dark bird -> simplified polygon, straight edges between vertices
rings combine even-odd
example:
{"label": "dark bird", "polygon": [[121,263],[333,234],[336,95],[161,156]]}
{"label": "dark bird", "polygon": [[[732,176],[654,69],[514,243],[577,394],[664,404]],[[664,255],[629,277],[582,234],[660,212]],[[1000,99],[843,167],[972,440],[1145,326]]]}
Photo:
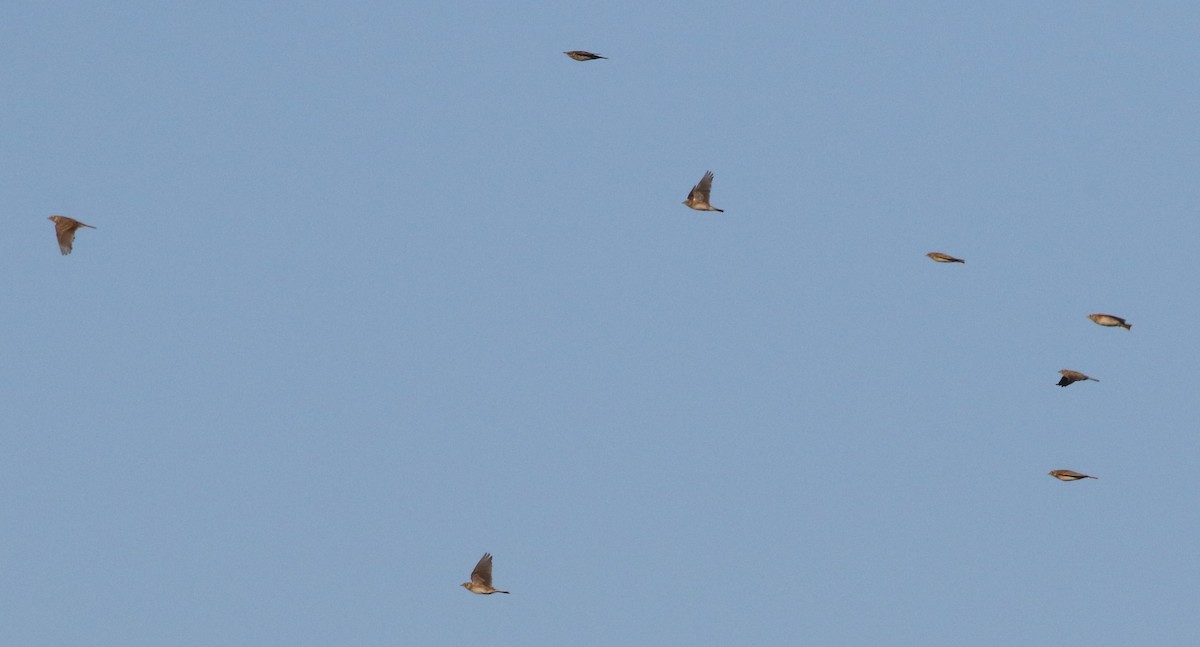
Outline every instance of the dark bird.
{"label": "dark bird", "polygon": [[1065,387],[1075,382],[1088,380],[1100,382],[1099,381],[1084,374],[1073,370],[1063,369],[1058,372],[1063,376],[1057,384],[1059,387]]}
{"label": "dark bird", "polygon": [[939,252],[931,252],[926,255],[933,260],[940,263],[965,263],[964,260]]}
{"label": "dark bird", "polygon": [[1122,327],[1127,330],[1131,330],[1131,324],[1129,324],[1122,318],[1107,314],[1089,314],[1087,317],[1097,324],[1108,327]]}
{"label": "dark bird", "polygon": [[56,234],[62,255],[67,255],[71,253],[76,231],[81,227],[96,228],[68,217],[58,215],[54,215],[47,218],[55,223]]}
{"label": "dark bird", "polygon": [[724,210],[715,207],[710,204],[710,197],[712,184],[714,177],[712,171],[707,171],[698,184],[693,187],[687,199],[681,203],[695,210],[724,212]]}
{"label": "dark bird", "polygon": [[1075,481],[1085,479],[1097,479],[1097,477],[1087,475],[1070,470],[1054,470],[1047,473],[1051,476],[1062,481]]}
{"label": "dark bird", "polygon": [[493,562],[492,557],[489,553],[485,553],[479,561],[472,572],[471,577],[471,581],[462,583],[461,586],[472,592],[478,594],[509,593],[508,591],[504,591],[493,588],[492,583],[492,568]]}
{"label": "dark bird", "polygon": [[606,59],[608,58],[591,52],[575,50],[576,51],[567,51],[563,53],[573,59],[579,61],[585,61],[599,59]]}

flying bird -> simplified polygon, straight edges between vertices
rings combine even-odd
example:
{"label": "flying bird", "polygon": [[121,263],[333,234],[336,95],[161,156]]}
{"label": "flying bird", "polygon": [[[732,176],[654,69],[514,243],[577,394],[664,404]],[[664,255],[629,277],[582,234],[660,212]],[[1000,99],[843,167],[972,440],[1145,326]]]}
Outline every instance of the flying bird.
{"label": "flying bird", "polygon": [[1097,479],[1097,477],[1087,475],[1070,470],[1054,470],[1047,473],[1051,476],[1062,481],[1075,481],[1085,479]]}
{"label": "flying bird", "polygon": [[1131,324],[1129,324],[1122,318],[1107,314],[1089,314],[1088,318],[1099,325],[1109,327],[1122,327],[1127,330],[1131,330]]}
{"label": "flying bird", "polygon": [[926,255],[933,260],[940,263],[965,263],[964,260],[939,252],[931,252]]}
{"label": "flying bird", "polygon": [[58,215],[54,215],[47,218],[55,223],[56,234],[62,255],[67,255],[71,253],[75,236],[76,230],[82,227],[96,228],[68,217]]}
{"label": "flying bird", "polygon": [[1075,382],[1088,380],[1095,381],[1099,381],[1084,374],[1073,370],[1063,369],[1058,372],[1063,376],[1057,384],[1059,387],[1065,387]]}
{"label": "flying bird", "polygon": [[509,593],[508,591],[504,591],[493,588],[492,583],[492,567],[493,563],[491,553],[485,553],[478,562],[471,574],[471,581],[462,583],[461,586],[473,593],[478,594]]}
{"label": "flying bird", "polygon": [[573,59],[579,61],[585,61],[599,59],[606,59],[608,58],[591,52],[575,50],[576,51],[567,51],[563,53]]}
{"label": "flying bird", "polygon": [[707,171],[698,184],[693,187],[687,199],[681,203],[695,210],[724,212],[724,210],[715,207],[710,204],[710,197],[712,182],[714,178],[712,171]]}

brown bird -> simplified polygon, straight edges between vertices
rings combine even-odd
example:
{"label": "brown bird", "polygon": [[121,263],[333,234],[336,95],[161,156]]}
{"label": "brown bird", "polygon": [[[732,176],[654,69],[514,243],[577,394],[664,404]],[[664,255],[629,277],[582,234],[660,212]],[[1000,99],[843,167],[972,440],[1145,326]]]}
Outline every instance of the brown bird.
{"label": "brown bird", "polygon": [[707,171],[704,175],[699,183],[694,186],[686,200],[681,203],[695,210],[724,212],[724,210],[715,207],[710,204],[710,198],[712,182],[714,178],[712,171]]}
{"label": "brown bird", "polygon": [[939,252],[931,252],[926,255],[933,260],[940,263],[965,263],[964,260]]}
{"label": "brown bird", "polygon": [[1097,479],[1097,477],[1087,475],[1070,470],[1054,470],[1047,473],[1051,476],[1062,481],[1073,481],[1085,479]]}
{"label": "brown bird", "polygon": [[1131,330],[1131,324],[1129,324],[1122,318],[1107,314],[1089,314],[1087,317],[1097,324],[1108,327],[1122,327],[1127,330]]}
{"label": "brown bird", "polygon": [[471,581],[462,583],[461,586],[474,593],[478,594],[509,593],[508,591],[504,591],[493,588],[492,583],[492,557],[489,553],[485,553],[479,561],[472,572],[471,577]]}
{"label": "brown bird", "polygon": [[56,232],[58,241],[62,255],[67,255],[71,253],[76,230],[82,227],[96,228],[68,217],[58,215],[54,215],[47,218],[55,223]]}
{"label": "brown bird", "polygon": [[1088,380],[1095,381],[1099,381],[1084,374],[1073,370],[1063,369],[1058,372],[1063,376],[1057,384],[1059,387],[1065,387],[1075,382]]}
{"label": "brown bird", "polygon": [[606,59],[608,58],[591,52],[575,50],[576,51],[567,51],[563,53],[573,59],[579,61],[585,61],[599,59]]}

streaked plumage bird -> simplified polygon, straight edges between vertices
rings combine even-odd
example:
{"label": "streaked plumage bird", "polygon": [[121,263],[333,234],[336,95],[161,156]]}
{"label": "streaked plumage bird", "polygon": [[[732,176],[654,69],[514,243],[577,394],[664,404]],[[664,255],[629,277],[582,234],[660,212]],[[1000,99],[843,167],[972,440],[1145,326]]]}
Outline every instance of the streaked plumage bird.
{"label": "streaked plumage bird", "polygon": [[1097,477],[1087,475],[1070,470],[1054,470],[1047,473],[1051,476],[1062,481],[1073,481],[1085,479],[1097,479]]}
{"label": "streaked plumage bird", "polygon": [[82,227],[96,228],[68,217],[58,215],[54,215],[47,218],[55,223],[57,238],[62,255],[67,255],[71,253],[76,230]]}
{"label": "streaked plumage bird", "polygon": [[693,187],[687,199],[681,203],[695,210],[724,212],[724,210],[715,207],[710,204],[710,200],[711,188],[714,177],[712,171],[707,171],[698,184]]}
{"label": "streaked plumage bird", "polygon": [[484,594],[503,593],[508,594],[509,592],[496,589],[492,587],[492,569],[493,561],[490,553],[485,553],[479,561],[472,572],[471,577],[471,581],[462,583],[461,586],[473,593],[480,594]]}
{"label": "streaked plumage bird", "polygon": [[563,53],[573,59],[579,61],[585,61],[599,59],[607,59],[607,57],[585,51],[573,50],[575,51],[567,51]]}
{"label": "streaked plumage bird", "polygon": [[933,260],[940,263],[965,263],[964,260],[939,252],[931,252],[926,255]]}
{"label": "streaked plumage bird", "polygon": [[1099,381],[1084,374],[1073,370],[1063,369],[1058,372],[1063,376],[1057,384],[1059,387],[1065,387],[1075,382],[1088,380],[1100,382]]}
{"label": "streaked plumage bird", "polygon": [[1131,324],[1129,324],[1122,318],[1107,314],[1089,314],[1087,317],[1097,324],[1108,327],[1122,327],[1127,330],[1131,330]]}

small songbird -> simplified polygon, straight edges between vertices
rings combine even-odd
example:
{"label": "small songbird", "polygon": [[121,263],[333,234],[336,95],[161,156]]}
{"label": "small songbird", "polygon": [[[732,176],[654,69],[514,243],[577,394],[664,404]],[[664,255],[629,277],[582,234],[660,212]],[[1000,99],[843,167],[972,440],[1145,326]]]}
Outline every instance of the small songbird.
{"label": "small songbird", "polygon": [[599,59],[606,59],[608,58],[591,52],[575,50],[576,51],[567,51],[563,53],[573,59],[579,61],[585,61]]}
{"label": "small songbird", "polygon": [[68,217],[58,215],[54,215],[47,218],[55,223],[56,232],[58,241],[62,255],[67,255],[71,253],[76,230],[82,227],[96,228]]}
{"label": "small songbird", "polygon": [[1089,314],[1088,318],[1099,325],[1109,327],[1122,327],[1127,330],[1131,330],[1131,324],[1129,324],[1122,318],[1107,314]]}
{"label": "small songbird", "polygon": [[681,203],[695,210],[724,212],[724,210],[715,207],[710,204],[711,187],[714,176],[711,171],[707,171],[698,184],[693,187],[687,199]]}
{"label": "small songbird", "polygon": [[478,594],[509,593],[509,592],[493,588],[492,583],[492,567],[493,561],[490,553],[485,553],[479,561],[472,572],[471,577],[471,581],[462,583],[461,586],[473,593]]}
{"label": "small songbird", "polygon": [[1065,387],[1075,382],[1088,380],[1100,382],[1099,381],[1084,374],[1073,370],[1063,369],[1058,372],[1063,376],[1057,384],[1059,387]]}
{"label": "small songbird", "polygon": [[1070,470],[1054,470],[1047,473],[1051,476],[1062,481],[1073,481],[1085,479],[1097,479],[1097,477],[1087,475]]}
{"label": "small songbird", "polygon": [[931,252],[926,255],[933,260],[940,263],[965,263],[964,260],[939,252]]}

